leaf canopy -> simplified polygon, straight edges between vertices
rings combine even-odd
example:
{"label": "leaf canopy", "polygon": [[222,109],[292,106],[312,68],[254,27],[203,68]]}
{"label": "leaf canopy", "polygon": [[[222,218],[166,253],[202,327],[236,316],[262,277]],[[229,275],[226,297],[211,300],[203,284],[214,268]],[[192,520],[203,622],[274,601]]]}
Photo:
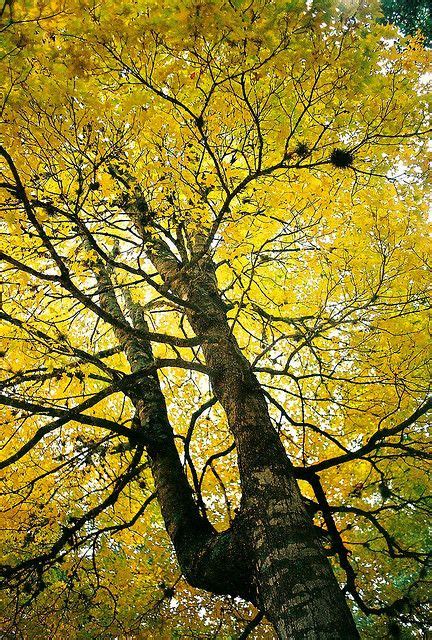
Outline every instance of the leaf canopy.
{"label": "leaf canopy", "polygon": [[[135,384],[127,359],[115,336],[113,315],[102,311],[98,302],[100,263],[108,271],[126,319],[133,303],[142,305],[179,450],[195,492],[218,531],[230,525],[241,498],[235,451],[222,409],[214,400],[201,352],[185,316],[185,301],[172,294],[151,262],[151,245],[162,244],[182,263],[212,255],[232,331],[265,390],[274,421],[295,467],[318,474],[350,561],[364,608],[352,603],[364,638],[418,637],[427,624],[425,574],[428,519],[427,432],[422,412],[428,388],[428,151],[430,143],[430,94],[427,86],[430,55],[419,38],[402,39],[394,27],[377,23],[378,4],[288,1],[134,1],[52,0],[4,3],[2,42],[2,212],[0,251],[5,266],[1,283],[1,374],[3,459],[8,463],[2,480],[1,545],[7,567],[24,566],[14,590],[3,593],[3,625],[25,637],[116,638],[237,637],[254,613],[248,604],[195,590],[182,579],[154,497],[153,482],[145,456],[135,465],[136,449],[130,435],[134,415],[126,384]],[[334,551],[322,512],[315,513],[330,555]],[[366,612],[396,602],[388,617],[369,618]],[[256,629],[257,638],[275,637],[265,621]],[[300,483],[306,499],[317,499],[307,478]],[[342,585],[348,580],[335,555],[334,566]],[[30,559],[47,556],[35,569]]]}

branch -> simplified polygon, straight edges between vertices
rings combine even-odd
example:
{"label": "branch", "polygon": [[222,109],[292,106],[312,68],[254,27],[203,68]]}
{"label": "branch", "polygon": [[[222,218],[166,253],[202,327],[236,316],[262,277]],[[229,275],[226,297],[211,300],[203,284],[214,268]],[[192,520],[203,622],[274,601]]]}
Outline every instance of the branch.
{"label": "branch", "polygon": [[24,573],[29,570],[37,569],[39,577],[44,569],[55,561],[59,553],[67,543],[72,540],[77,532],[88,522],[93,519],[108,507],[114,505],[120,494],[133,478],[141,472],[141,466],[139,465],[144,449],[144,444],[136,448],[133,458],[126,472],[116,480],[113,491],[98,505],[95,506],[82,516],[76,519],[73,525],[63,527],[63,533],[48,551],[33,558],[29,558],[14,567],[7,565],[0,566],[0,574],[8,581],[15,575]]}
{"label": "branch", "polygon": [[258,611],[254,618],[251,619],[248,623],[243,631],[240,635],[237,640],[244,640],[249,637],[250,633],[259,625],[262,620],[264,616],[264,614],[262,611]]}
{"label": "branch", "polygon": [[[140,378],[146,376],[155,369],[153,364],[147,368],[123,377],[122,379],[117,381],[110,386],[102,390],[76,407],[66,412],[58,419],[38,429],[32,438],[14,454],[5,460],[0,462],[0,470],[16,462],[29,452],[43,437],[58,428],[71,421],[81,421],[81,415],[82,411],[89,409],[110,395],[119,391],[125,391],[129,388],[133,387]],[[136,434],[125,428],[117,425],[116,433],[129,437]],[[10,403],[12,400],[7,396],[0,396],[0,400],[5,399],[5,404]],[[113,430],[111,422],[109,422],[109,430]]]}
{"label": "branch", "polygon": [[319,504],[328,530],[339,558],[340,565],[345,570],[347,581],[346,588],[351,594],[354,600],[362,612],[368,615],[372,614],[379,615],[395,613],[406,600],[406,598],[401,598],[388,605],[377,607],[372,607],[366,604],[358,591],[356,583],[356,574],[349,560],[349,552],[346,548],[332,516],[332,510],[328,502],[319,478],[316,474],[313,474],[309,480]]}
{"label": "branch", "polygon": [[[119,435],[129,437],[131,434],[130,430],[115,422],[104,418],[100,418],[95,416],[85,415],[75,413],[75,409],[70,410],[66,410],[54,407],[48,407],[0,394],[0,405],[9,406],[18,409],[26,411],[33,415],[40,415],[55,416],[81,423],[106,429]],[[58,425],[48,429],[47,433],[63,425]],[[46,425],[43,429],[47,428],[50,425]],[[74,417],[70,417],[72,412]],[[0,461],[0,469],[2,463]]]}
{"label": "branch", "polygon": [[364,456],[380,446],[386,446],[382,441],[386,438],[396,435],[416,422],[419,418],[427,413],[432,407],[432,398],[429,398],[409,417],[394,427],[379,430],[370,437],[367,443],[355,451],[331,458],[312,465],[307,469],[308,473],[315,473]]}

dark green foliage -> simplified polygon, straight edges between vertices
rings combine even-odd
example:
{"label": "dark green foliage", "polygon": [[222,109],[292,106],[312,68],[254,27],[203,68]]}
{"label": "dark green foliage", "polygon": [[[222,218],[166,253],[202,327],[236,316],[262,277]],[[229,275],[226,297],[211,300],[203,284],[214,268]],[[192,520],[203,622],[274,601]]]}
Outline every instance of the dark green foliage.
{"label": "dark green foliage", "polygon": [[384,15],[383,21],[392,23],[398,26],[405,35],[413,35],[419,31],[425,36],[425,42],[428,46],[432,46],[432,4],[430,0],[382,0],[381,4]]}
{"label": "dark green foliage", "polygon": [[384,500],[388,499],[392,494],[390,489],[386,483],[385,482],[381,482],[379,486],[379,489],[381,496],[383,499]]}
{"label": "dark green foliage", "polygon": [[388,624],[388,630],[391,638],[397,640],[401,638],[401,629],[397,621],[391,620]]}

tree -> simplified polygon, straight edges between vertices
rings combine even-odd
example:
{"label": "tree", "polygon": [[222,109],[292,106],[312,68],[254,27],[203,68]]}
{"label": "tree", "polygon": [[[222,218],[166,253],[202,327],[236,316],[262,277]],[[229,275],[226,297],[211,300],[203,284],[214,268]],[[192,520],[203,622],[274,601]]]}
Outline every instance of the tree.
{"label": "tree", "polygon": [[376,24],[377,12],[370,3],[342,10],[325,2],[185,2],[56,0],[44,3],[5,3],[3,72],[2,213],[2,332],[3,476],[4,626],[11,637],[86,638],[242,637],[317,638],[397,637],[419,637],[426,624],[427,439],[427,229],[426,178],[429,123],[426,85],[428,54],[417,40],[401,40],[393,27]]}
{"label": "tree", "polygon": [[430,45],[432,42],[432,9],[430,3],[425,0],[382,0],[382,10],[384,15],[384,19],[391,23],[398,25],[404,34],[409,34],[414,35],[419,32],[423,34],[426,42]]}

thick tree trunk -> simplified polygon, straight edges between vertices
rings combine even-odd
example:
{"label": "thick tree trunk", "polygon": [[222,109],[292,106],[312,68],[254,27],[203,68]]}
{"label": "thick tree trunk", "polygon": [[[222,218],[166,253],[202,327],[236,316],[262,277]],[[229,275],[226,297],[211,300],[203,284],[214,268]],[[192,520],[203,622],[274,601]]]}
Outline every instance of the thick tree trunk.
{"label": "thick tree trunk", "polygon": [[274,626],[279,638],[322,640],[354,639],[359,637],[352,616],[334,575],[330,564],[317,538],[312,521],[307,511],[292,471],[292,467],[278,435],[271,422],[263,392],[247,361],[231,333],[226,317],[226,311],[217,290],[215,275],[209,260],[188,270],[177,271],[174,261],[162,261],[155,259],[173,292],[194,307],[188,310],[189,321],[195,333],[203,338],[203,350],[215,393],[225,410],[237,447],[242,494],[240,520],[244,537],[254,564],[254,577],[258,594],[258,603]]}

